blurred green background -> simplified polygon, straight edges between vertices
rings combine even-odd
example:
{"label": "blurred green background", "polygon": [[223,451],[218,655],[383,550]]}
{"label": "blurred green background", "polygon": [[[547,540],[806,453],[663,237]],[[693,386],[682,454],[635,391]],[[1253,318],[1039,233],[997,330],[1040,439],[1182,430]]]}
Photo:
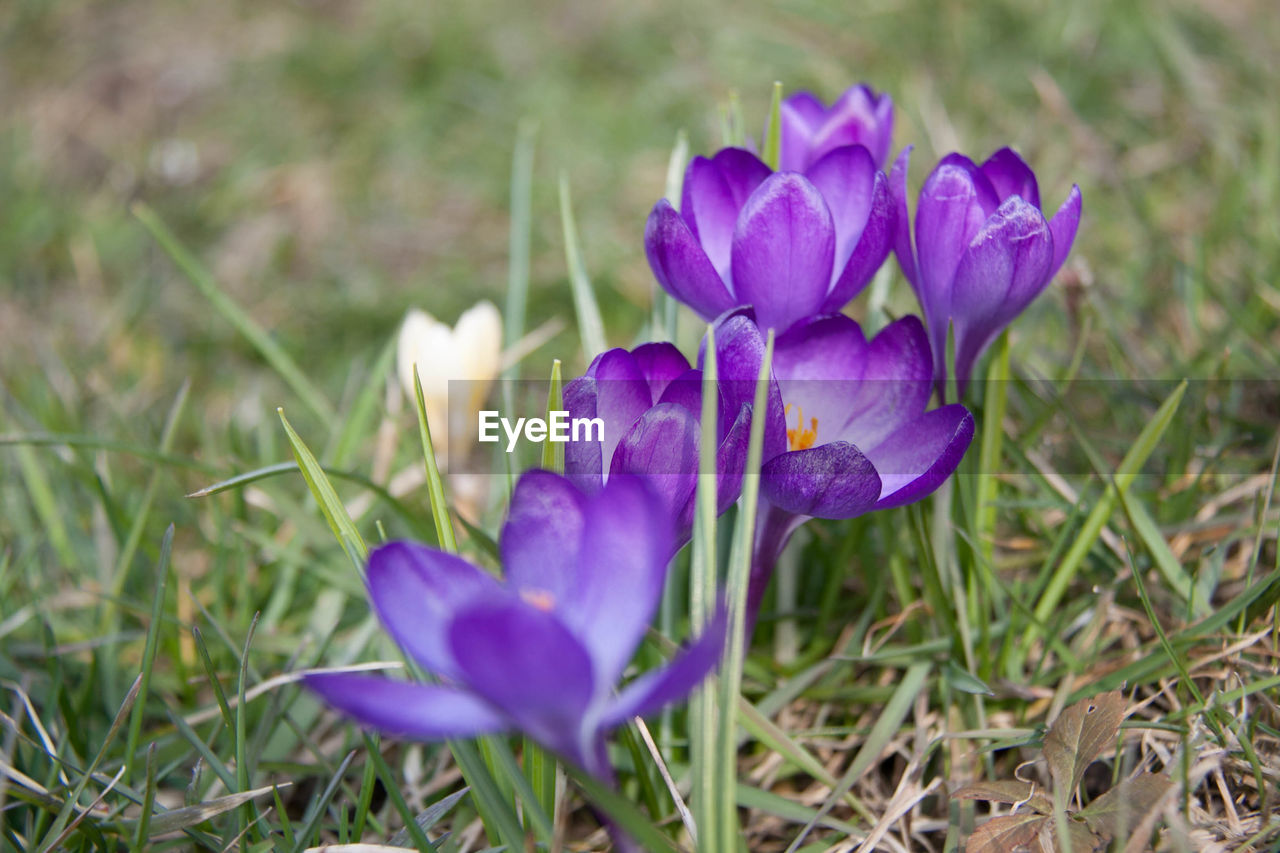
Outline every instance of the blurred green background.
{"label": "blurred green background", "polygon": [[[263,672],[311,661],[337,621],[366,613],[358,582],[295,475],[210,500],[184,500],[184,494],[233,474],[292,458],[274,409],[284,405],[303,438],[325,458],[358,473],[374,468],[376,420],[351,421],[350,408],[410,305],[449,321],[482,296],[502,305],[507,276],[509,178],[518,123],[537,123],[529,329],[559,316],[569,327],[524,363],[525,377],[542,377],[555,356],[571,377],[583,368],[563,254],[555,185],[561,171],[569,177],[585,256],[612,345],[630,345],[648,317],[654,288],[641,243],[646,215],[664,189],[667,160],[678,130],[687,129],[694,154],[720,146],[718,107],[737,89],[752,133],[760,131],[773,80],[831,99],[860,79],[892,94],[898,106],[895,148],[914,143],[913,187],[939,155],[957,149],[979,159],[1010,143],[1036,168],[1046,207],[1056,208],[1074,181],[1084,192],[1084,219],[1069,265],[1012,331],[1017,374],[1060,378],[1078,350],[1084,378],[1134,380],[1280,377],[1280,16],[1268,0],[1096,0],[943,4],[914,0],[707,3],[655,0],[181,2],[176,0],[2,0],[0,7],[0,407],[0,617],[0,676],[16,679],[91,659],[79,705],[66,711],[82,755],[101,737],[128,682],[105,669],[137,670],[155,582],[153,570],[164,525],[177,524],[171,608],[178,624],[161,642],[170,706],[204,706],[188,626],[226,625],[227,647],[215,649],[221,671],[233,674],[254,610],[266,611],[254,650]],[[1241,468],[1266,472],[1277,411],[1274,383],[1265,382],[1261,406],[1230,405],[1212,415],[1188,406],[1165,445],[1171,476],[1143,481],[1161,525],[1190,525],[1205,498],[1237,480],[1189,477],[1214,466],[1236,427],[1256,438]],[[129,210],[136,201],[150,205],[216,276],[219,285],[293,356],[339,411],[338,423],[322,424],[171,262]],[[1064,523],[1036,494],[1002,518],[1040,556]],[[1116,436],[1136,437],[1169,383],[1116,410]],[[421,489],[399,514],[377,509],[393,535],[431,532]],[[152,459],[167,413],[186,379],[191,392],[164,464]],[[1117,567],[1099,558],[1078,579],[1082,591],[1115,578]],[[403,465],[420,466],[411,420],[401,417]],[[1246,506],[1222,536],[1252,544]],[[858,538],[862,566],[880,564],[879,539]],[[909,288],[896,277],[892,308],[915,310]],[[1229,552],[1186,558],[1193,573]],[[82,437],[33,447],[46,432]],[[1128,448],[1111,441],[1112,464]]]}

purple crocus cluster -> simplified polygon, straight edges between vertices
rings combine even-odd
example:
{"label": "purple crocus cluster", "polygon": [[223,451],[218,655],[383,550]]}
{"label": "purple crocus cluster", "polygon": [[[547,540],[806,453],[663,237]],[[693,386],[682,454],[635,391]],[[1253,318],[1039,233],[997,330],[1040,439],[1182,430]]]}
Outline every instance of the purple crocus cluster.
{"label": "purple crocus cluster", "polygon": [[[564,474],[525,472],[513,491],[500,539],[501,579],[459,557],[408,541],[387,544],[370,555],[366,587],[376,612],[396,641],[435,680],[418,684],[355,674],[312,676],[307,684],[334,706],[371,727],[423,740],[519,730],[603,780],[612,780],[605,735],[623,722],[683,699],[716,666],[725,642],[723,619],[715,620],[666,666],[645,672],[617,688],[661,598],[668,562],[691,537],[701,441],[714,439],[716,506],[722,513],[738,500],[745,477],[761,478],[746,620],[752,625],[775,566],[793,532],[811,518],[847,519],[912,503],[933,493],[953,474],[974,437],[974,417],[959,400],[945,398],[952,378],[961,396],[985,348],[1050,282],[1072,247],[1082,207],[1078,187],[1047,220],[1033,170],[1008,147],[978,165],[960,153],[944,156],[922,184],[912,220],[907,201],[908,148],[884,174],[892,147],[893,101],[859,84],[827,106],[811,93],[795,93],[781,102],[771,163],[746,148],[726,148],[688,163],[679,198],[658,200],[645,225],[644,251],[659,286],[713,327],[694,362],[669,342],[601,352],[563,391],[570,417],[598,419],[604,431],[566,446]],[[924,315],[900,317],[871,336],[842,310],[870,283],[892,251]],[[715,424],[703,424],[703,372],[709,358],[716,361]],[[755,417],[763,418],[762,468],[747,471],[747,440]],[[763,411],[753,410],[769,336],[774,340]]]}

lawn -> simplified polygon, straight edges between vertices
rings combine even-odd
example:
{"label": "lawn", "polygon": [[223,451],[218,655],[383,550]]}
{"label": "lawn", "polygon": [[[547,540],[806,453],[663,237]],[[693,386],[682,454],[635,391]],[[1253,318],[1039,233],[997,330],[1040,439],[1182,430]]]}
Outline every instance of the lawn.
{"label": "lawn", "polygon": [[[478,851],[501,841],[462,779],[468,751],[370,736],[324,707],[289,674],[313,667],[400,660],[371,614],[353,552],[388,537],[438,542],[413,406],[395,400],[394,338],[407,309],[418,306],[449,322],[482,297],[505,311],[510,342],[531,334],[515,372],[544,395],[555,358],[566,381],[585,371],[589,346],[566,260],[560,189],[570,189],[582,260],[610,346],[631,347],[653,335],[655,283],[644,253],[645,218],[666,189],[672,148],[683,131],[693,155],[717,150],[731,102],[759,140],[774,81],[830,99],[862,79],[895,98],[894,152],[913,144],[912,196],[937,158],[957,149],[979,160],[1010,144],[1035,168],[1048,210],[1079,184],[1085,215],[1065,269],[1010,329],[1008,374],[991,355],[967,396],[978,434],[951,485],[921,504],[805,526],[785,554],[742,665],[736,774],[742,850],[959,850],[979,826],[1013,808],[949,796],[970,783],[1020,779],[1043,787],[1058,775],[1051,749],[1065,709],[1088,697],[1124,718],[1048,819],[1059,822],[1143,770],[1167,773],[1146,837],[1130,825],[1112,849],[1262,851],[1280,844],[1280,506],[1276,505],[1280,355],[1280,17],[1257,0],[938,4],[901,0],[862,3],[380,2],[211,3],[14,0],[0,8],[0,732],[0,849],[292,849],[349,841]],[[694,850],[662,771],[690,798],[689,713],[679,708],[621,732],[613,754],[629,819]],[[522,800],[520,828],[545,849],[604,850],[598,791],[563,773],[537,811]],[[674,560],[668,600],[636,663],[651,668],[686,634],[689,549]],[[911,289],[891,259],[881,280],[845,310],[870,326],[918,310]],[[502,475],[458,527],[462,552],[484,562],[504,515],[508,480]],[[469,751],[507,802],[513,763],[535,757],[513,736]],[[318,500],[294,462],[304,444],[329,474],[334,499]],[[675,340],[691,355],[705,326],[681,308]],[[529,215],[512,203],[513,166],[528,163]],[[325,514],[344,504],[357,539],[335,537]],[[508,308],[511,283],[528,298],[523,322]],[[424,833],[404,831],[407,815],[426,816]]]}

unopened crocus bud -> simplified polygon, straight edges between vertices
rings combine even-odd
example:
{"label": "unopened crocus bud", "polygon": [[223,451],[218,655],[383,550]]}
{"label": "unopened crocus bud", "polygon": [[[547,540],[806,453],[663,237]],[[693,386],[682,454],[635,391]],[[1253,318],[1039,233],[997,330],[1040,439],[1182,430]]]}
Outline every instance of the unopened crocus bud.
{"label": "unopened crocus bud", "polygon": [[[502,334],[501,316],[493,304],[485,299],[464,312],[452,328],[423,311],[414,309],[407,314],[401,328],[398,343],[398,369],[401,385],[411,404],[415,401],[414,368],[416,364],[435,450],[442,458],[447,452],[450,427],[457,430],[473,422],[501,368]],[[452,381],[466,381],[465,393],[450,406],[448,383]]]}

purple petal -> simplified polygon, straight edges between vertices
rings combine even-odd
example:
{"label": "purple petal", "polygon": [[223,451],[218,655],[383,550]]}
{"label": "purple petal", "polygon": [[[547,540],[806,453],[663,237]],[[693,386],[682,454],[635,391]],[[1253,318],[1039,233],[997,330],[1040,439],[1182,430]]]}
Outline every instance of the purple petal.
{"label": "purple petal", "polygon": [[895,213],[893,227],[893,250],[905,277],[920,297],[919,276],[912,241],[911,221],[909,215],[907,196],[907,174],[912,146],[906,146],[897,158],[890,173],[889,186]]}
{"label": "purple petal", "polygon": [[[801,91],[784,98],[780,107],[780,117],[781,123],[779,171],[804,171],[812,160],[810,146],[812,136],[824,118],[826,109],[820,100],[811,93]],[[768,139],[769,127],[766,121],[765,138]]]}
{"label": "purple petal", "polygon": [[830,109],[821,127],[814,134],[810,143],[811,157],[815,159],[838,147],[850,145],[866,145],[876,164],[884,162],[889,154],[890,138],[892,126],[892,102],[887,95],[878,97],[865,85],[857,85],[845,91]]}
{"label": "purple petal", "polygon": [[702,402],[702,390],[703,383],[702,372],[697,369],[689,369],[668,384],[657,402],[661,404],[673,404],[682,407],[695,417],[700,417]]}
{"label": "purple petal", "polygon": [[[767,341],[753,318],[753,312],[744,309],[723,315],[716,323],[715,332],[718,374],[721,394],[728,412],[739,412],[743,406],[752,407]],[[765,427],[763,458],[767,460],[786,450],[787,444],[783,403],[775,382],[767,393],[767,421]],[[703,364],[704,352],[700,352],[699,367]]]}
{"label": "purple petal", "polygon": [[556,599],[563,598],[568,587],[576,583],[578,572],[578,556],[583,534],[583,515],[586,498],[569,480],[547,471],[533,470],[525,473],[516,484],[511,500],[508,518],[501,532],[500,547],[508,583],[519,592],[544,591]]}
{"label": "purple petal", "polygon": [[1018,195],[1025,201],[1039,208],[1040,200],[1038,185],[1034,173],[1020,156],[1010,148],[1006,147],[996,152],[982,164],[981,170],[991,183],[999,199],[1003,201],[1014,195]]}
{"label": "purple petal", "polygon": [[903,427],[886,441],[868,453],[883,483],[882,495],[874,508],[882,509],[905,505],[930,494],[955,470],[972,440],[974,428],[972,415],[962,406],[953,404],[926,413],[914,422]]}
{"label": "purple petal", "polygon": [[787,428],[797,424],[806,429],[816,423],[816,444],[824,444],[842,437],[840,433],[862,404],[860,380],[864,372],[868,345],[858,324],[844,315],[828,315],[797,324],[776,339],[774,369],[783,401]]}
{"label": "purple petal", "polygon": [[425,740],[465,738],[502,731],[510,727],[510,722],[475,695],[451,687],[395,681],[386,678],[359,674],[320,674],[307,676],[303,682],[328,704],[366,726],[394,735]]}
{"label": "purple petal", "polygon": [[629,474],[643,476],[662,499],[665,507],[672,517],[682,509],[695,487],[698,467],[699,417],[683,406],[675,403],[662,403],[647,411],[621,440],[613,457],[610,479]]}
{"label": "purple petal", "polygon": [[632,351],[632,355],[640,372],[649,384],[652,402],[656,402],[661,398],[667,387],[672,381],[682,376],[690,370],[690,364],[683,354],[671,343],[658,342],[641,345]]}
{"label": "purple petal", "polygon": [[[598,492],[603,485],[604,478],[602,441],[596,437],[596,431],[588,430],[575,441],[565,443],[565,474],[580,490],[589,495]],[[563,399],[564,406],[571,419],[584,418],[590,419],[597,417],[597,383],[594,376],[588,375],[571,380],[564,388]],[[598,364],[599,356],[592,364]]]}
{"label": "purple petal", "polygon": [[[687,167],[682,192],[681,215],[723,281],[730,282],[730,250],[735,227],[741,210],[749,197],[769,175],[771,170],[751,152],[736,147],[719,150],[711,159],[696,156]],[[719,311],[704,314],[704,319],[710,319]]]}
{"label": "purple petal", "polygon": [[846,442],[833,442],[808,449],[784,453],[767,462],[763,467],[762,492],[771,504],[793,514],[835,519],[855,517],[873,508],[881,492],[881,482],[874,466],[857,448]]}
{"label": "purple petal", "polygon": [[603,422],[602,464],[606,471],[610,469],[612,458],[618,443],[635,422],[653,405],[650,387],[631,353],[622,349],[614,349],[600,355],[596,370],[596,414]]}
{"label": "purple petal", "polygon": [[857,243],[842,270],[837,266],[839,275],[833,288],[825,300],[821,310],[825,313],[833,313],[840,310],[870,282],[883,264],[891,249],[895,234],[896,222],[896,213],[889,189],[889,182],[882,173],[876,171],[874,181],[871,206],[866,224]]}
{"label": "purple petal", "polygon": [[757,322],[762,328],[772,327],[782,331],[798,320],[817,312],[830,289],[835,241],[834,224],[820,192],[803,176],[793,173],[776,173],[763,183],[744,206],[734,233],[732,251],[733,286],[738,303],[754,305]]}
{"label": "purple petal", "polygon": [[513,601],[474,609],[457,617],[448,637],[462,673],[461,681],[512,719],[520,729],[555,748],[574,743],[597,687],[590,654],[553,612],[544,611],[544,606],[557,607],[556,603]]}
{"label": "purple petal", "polygon": [[450,623],[459,612],[478,602],[505,598],[508,594],[492,577],[461,558],[414,543],[392,542],[373,551],[370,556],[366,581],[370,597],[380,619],[397,644],[433,673],[452,678],[457,676],[458,668],[449,649],[447,638]]}
{"label": "purple petal", "polygon": [[935,344],[945,341],[946,318],[952,315],[951,289],[956,269],[967,248],[998,204],[990,183],[969,159],[954,153],[943,159],[933,171],[922,188],[915,223],[915,234],[919,260],[919,279],[917,291]]}
{"label": "purple petal", "polygon": [[933,369],[929,339],[922,323],[913,315],[908,315],[887,326],[870,343],[867,349],[864,371],[856,410],[841,432],[840,437],[862,448],[874,448],[894,432],[923,413],[931,396],[933,383]]}
{"label": "purple petal", "polygon": [[735,304],[725,284],[728,272],[727,263],[723,276],[713,265],[684,218],[674,210],[665,198],[656,204],[647,221],[645,232],[645,251],[651,268],[660,285],[677,300],[689,306],[702,317],[709,320]]}
{"label": "purple petal", "polygon": [[603,718],[602,727],[613,728],[636,716],[646,716],[683,699],[696,688],[717,665],[724,647],[727,629],[727,614],[722,606],[694,643],[676,654],[667,665],[645,673],[626,686],[611,703]]}
{"label": "purple petal", "polygon": [[835,230],[835,248],[832,281],[833,285],[848,262],[867,224],[872,208],[878,172],[868,150],[860,146],[843,146],[825,155],[806,171],[805,176],[820,192],[830,212]]}
{"label": "purple petal", "polygon": [[580,582],[565,603],[563,613],[592,656],[600,684],[613,684],[625,668],[650,621],[660,599],[669,559],[674,551],[673,522],[661,502],[641,478],[621,477],[610,481],[601,495],[587,505],[581,560]]}
{"label": "purple petal", "polygon": [[1079,187],[1074,185],[1067,198],[1049,223],[1054,245],[1054,256],[1048,277],[1050,280],[1060,270],[1068,255],[1076,236],[1082,209],[1082,200]]}
{"label": "purple petal", "polygon": [[967,380],[974,363],[991,338],[1027,305],[1047,284],[1054,248],[1048,225],[1038,209],[1014,195],[999,207],[975,237],[956,270],[951,300],[951,309],[956,331],[956,372],[960,381]]}

